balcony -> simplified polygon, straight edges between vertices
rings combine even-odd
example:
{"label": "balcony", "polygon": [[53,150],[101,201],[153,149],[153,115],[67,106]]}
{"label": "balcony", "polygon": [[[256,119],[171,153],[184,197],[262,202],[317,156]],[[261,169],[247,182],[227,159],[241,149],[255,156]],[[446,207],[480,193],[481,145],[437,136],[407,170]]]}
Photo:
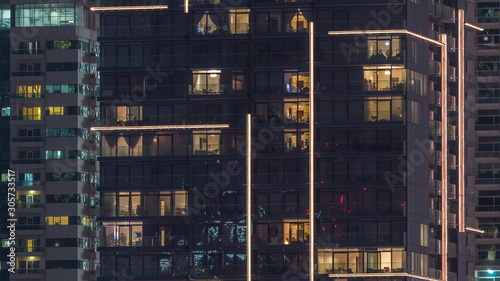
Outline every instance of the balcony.
{"label": "balcony", "polygon": [[[465,134],[464,139],[467,145],[474,146],[478,145],[477,144],[477,137],[478,139],[476,132],[471,130],[465,130]],[[477,151],[476,153],[476,157],[478,157],[477,155]],[[481,157],[480,155],[479,157]],[[500,157],[500,154],[499,155]]]}
{"label": "balcony", "polygon": [[479,220],[477,218],[467,217],[465,219],[465,223],[466,227],[474,228],[475,229],[479,229]]}
{"label": "balcony", "polygon": [[457,214],[449,213],[448,213],[447,217],[448,223],[448,227],[452,228],[456,228],[457,226]]}
{"label": "balcony", "polygon": [[16,246],[16,252],[22,253],[26,253],[41,252],[45,251],[45,249],[44,247],[36,246]]}
{"label": "balcony", "polygon": [[450,140],[456,140],[457,138],[456,126],[455,126],[448,124],[448,136]]}
{"label": "balcony", "polygon": [[105,146],[101,147],[101,157],[123,157],[168,156],[176,156],[199,155],[232,155],[239,154],[234,145],[217,145],[214,144],[210,145],[205,145],[201,149],[199,145],[183,145],[166,147],[150,146],[123,146],[111,147]]}
{"label": "balcony", "polygon": [[437,254],[437,255],[441,254],[441,240],[433,238],[429,238],[429,253],[432,254]]}
{"label": "balcony", "polygon": [[39,71],[21,71],[17,72],[11,72],[11,76],[16,77],[21,77],[38,76],[44,76],[45,74],[45,72]]}
{"label": "balcony", "polygon": [[475,190],[470,189],[466,189],[465,195],[465,199],[467,203],[476,204],[477,206],[478,202],[478,192]]}
{"label": "balcony", "polygon": [[165,236],[142,236],[132,237],[123,235],[119,237],[114,237],[113,235],[109,235],[105,237],[101,237],[100,242],[100,247],[171,247],[188,246],[188,241],[186,236],[179,235]]}
{"label": "balcony", "polygon": [[442,152],[438,150],[431,150],[429,156],[429,163],[435,165],[441,165],[442,163]]}
{"label": "balcony", "polygon": [[277,217],[275,218],[286,217],[302,217],[306,216],[309,208],[309,203],[285,203],[281,204],[273,203],[262,203],[258,203],[253,205],[254,210],[253,216],[260,218],[270,218]]}
{"label": "balcony", "polygon": [[452,154],[448,154],[447,160],[448,162],[448,168],[451,170],[456,170],[457,166],[457,161],[456,163],[457,157],[457,156]]}
{"label": "balcony", "polygon": [[437,61],[431,59],[430,61],[429,59],[429,75],[438,76],[440,76],[442,72],[441,63]]}
{"label": "balcony", "polygon": [[44,54],[45,52],[45,50],[39,49],[16,49],[18,50],[13,50],[12,49],[11,54],[16,55],[33,54]]}
{"label": "balcony", "polygon": [[454,9],[446,5],[437,2],[433,0],[431,0],[427,3],[429,3],[429,15],[442,20],[443,21],[448,23],[452,23],[454,19]]}
{"label": "balcony", "polygon": [[448,242],[448,251],[447,251],[449,259],[450,258],[457,258],[457,245],[456,243]]}
{"label": "balcony", "polygon": [[397,246],[403,246],[406,239],[406,233],[402,232],[370,232],[348,233],[340,233],[334,232],[332,233],[320,232],[316,234],[315,243],[320,247],[328,248],[331,247],[374,247]]}
{"label": "balcony", "polygon": [[37,180],[35,181],[19,181],[15,182],[17,187],[28,187],[39,186],[43,186],[44,184],[44,182]]}
{"label": "balcony", "polygon": [[429,130],[430,134],[436,135],[437,136],[441,136],[442,132],[441,127],[441,122],[437,120],[429,120]]}
{"label": "balcony", "polygon": [[101,217],[133,217],[156,216],[188,216],[188,210],[187,205],[183,205],[167,206],[161,207],[145,205],[146,206],[141,205],[133,206],[119,206],[118,210],[114,207],[109,207],[105,206],[101,207]]}
{"label": "balcony", "polygon": [[[17,203],[16,206],[18,209],[39,209],[43,208],[45,204],[43,203],[36,202],[34,203],[30,203],[24,202],[22,203]],[[33,210],[35,211],[37,210]]]}
{"label": "balcony", "polygon": [[457,189],[455,184],[448,183],[448,187],[447,194],[448,199],[457,199]]}
{"label": "balcony", "polygon": [[29,158],[31,159],[15,159],[11,160],[12,164],[42,164],[46,161],[43,159],[33,159]]}
{"label": "balcony", "polygon": [[431,209],[429,209],[429,222],[433,224],[441,225],[442,222],[441,217],[441,210]]}
{"label": "balcony", "polygon": [[344,263],[339,262],[335,263],[318,263],[318,274],[336,274],[349,276],[349,274],[370,273],[374,273],[374,276],[377,276],[377,273],[401,273],[405,272],[405,263],[397,262],[393,262],[365,263],[367,264],[359,263]]}
{"label": "balcony", "polygon": [[428,96],[430,104],[437,106],[441,106],[442,102],[441,96],[441,92],[434,90],[429,90],[428,92]]}
{"label": "balcony", "polygon": [[441,195],[442,191],[442,182],[439,180],[434,179],[430,179],[429,182],[429,192],[432,194],[437,195]]}
{"label": "balcony", "polygon": [[[39,275],[44,274],[45,270],[46,269],[26,268],[19,268],[16,270],[16,274],[21,275],[21,274],[32,275]],[[42,278],[42,276],[35,276],[29,277],[31,276],[22,277],[20,276],[15,279],[22,280],[24,280],[24,278],[28,279],[35,278]]]}
{"label": "balcony", "polygon": [[34,121],[39,121],[44,119],[43,115],[12,115],[11,117],[11,121],[12,120]]}
{"label": "balcony", "polygon": [[16,226],[16,230],[22,231],[23,230],[31,230],[29,231],[36,230],[41,230],[45,229],[45,225],[37,224],[17,224]]}
{"label": "balcony", "polygon": [[[157,280],[182,279],[184,280],[198,278],[196,279],[212,280],[216,276],[231,276],[227,279],[233,280],[245,275],[246,272],[245,261],[244,257],[239,257],[237,264],[229,265],[205,265],[197,264],[189,267],[184,264],[179,266],[172,265],[172,259],[168,256],[164,256],[166,257],[159,260],[159,265],[150,265],[136,266],[132,265],[122,266],[106,266],[101,264],[99,275],[105,280],[127,280],[132,276],[139,280]],[[289,267],[289,264],[280,265],[280,267]],[[260,268],[261,266],[254,264],[255,268]],[[269,265],[269,267],[275,266],[277,265]],[[285,273],[284,269],[281,274]]]}
{"label": "balcony", "polygon": [[15,137],[10,140],[13,142],[42,142],[46,139],[43,137]]}
{"label": "balcony", "polygon": [[369,203],[363,202],[359,203],[355,202],[347,203],[320,203],[316,204],[316,211],[319,217],[338,217],[369,216],[391,215],[392,216],[403,216],[404,210],[405,202],[400,202],[392,201],[390,202],[385,202]]}

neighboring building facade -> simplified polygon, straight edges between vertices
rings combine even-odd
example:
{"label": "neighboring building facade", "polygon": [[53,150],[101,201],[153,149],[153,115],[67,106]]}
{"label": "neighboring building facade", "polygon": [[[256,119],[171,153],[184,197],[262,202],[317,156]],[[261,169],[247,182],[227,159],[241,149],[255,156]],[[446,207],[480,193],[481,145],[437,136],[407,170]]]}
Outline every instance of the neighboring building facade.
{"label": "neighboring building facade", "polygon": [[96,258],[95,246],[97,209],[96,182],[95,143],[90,137],[90,129],[98,113],[94,94],[97,82],[96,57],[99,48],[95,41],[96,35],[95,15],[89,11],[93,1],[40,1],[12,0],[12,25],[10,35],[11,52],[10,59],[11,78],[10,91],[10,129],[11,133],[10,154],[11,161],[10,168],[16,172],[16,255],[16,274],[10,274],[11,280],[96,280],[94,269]]}
{"label": "neighboring building facade", "polygon": [[500,225],[500,219],[498,215],[500,210],[500,175],[499,171],[500,167],[498,159],[500,155],[500,137],[499,130],[500,108],[499,104],[500,98],[500,2],[482,0],[477,2],[477,11],[478,25],[485,29],[477,34],[478,58],[477,72],[478,76],[478,94],[477,101],[478,117],[476,127],[478,138],[478,146],[476,154],[476,160],[478,164],[478,172],[476,182],[476,187],[479,199],[476,214],[479,220],[479,228],[485,232],[476,239],[478,254],[478,260],[476,268],[476,276],[478,281],[495,280],[500,280],[500,236],[498,232]]}
{"label": "neighboring building facade", "polygon": [[0,225],[1,233],[0,238],[2,242],[0,249],[0,280],[9,280],[8,263],[7,265],[9,251],[7,244],[9,234],[7,231],[8,222],[7,187],[7,182],[5,182],[10,162],[10,152],[9,148],[10,142],[10,129],[9,122],[10,118],[9,89],[10,91],[9,83],[10,73],[9,60],[10,48],[9,39],[10,17],[10,6],[8,1],[0,1],[0,106],[2,113],[0,116],[0,128],[1,132],[0,139],[0,169],[2,176],[2,180],[0,183],[0,198],[2,198],[2,202],[0,202]]}
{"label": "neighboring building facade", "polygon": [[[475,112],[464,112],[465,97],[474,96],[474,81],[466,82],[465,60],[474,60],[474,53],[464,47],[474,26],[465,31],[464,10],[473,11],[473,3],[462,1],[242,1],[195,0],[187,7],[182,0],[164,1],[101,1],[94,11],[100,13],[101,77],[101,125],[92,129],[101,141],[100,165],[101,231],[99,281],[126,278],[142,280],[183,279],[259,280],[296,279],[323,280],[474,280],[473,236],[479,229],[473,217],[476,202],[465,195],[473,192],[474,171],[465,168],[474,139],[465,137],[465,130]],[[316,26],[310,40],[311,21]]]}

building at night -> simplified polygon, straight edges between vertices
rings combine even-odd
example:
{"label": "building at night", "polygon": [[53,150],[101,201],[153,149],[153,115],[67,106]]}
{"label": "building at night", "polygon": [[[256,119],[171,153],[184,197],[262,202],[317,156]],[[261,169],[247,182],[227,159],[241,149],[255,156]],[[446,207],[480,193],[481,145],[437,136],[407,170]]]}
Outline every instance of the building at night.
{"label": "building at night", "polygon": [[15,172],[16,194],[16,251],[15,274],[10,274],[10,280],[66,280],[88,281],[96,279],[96,222],[98,197],[96,193],[97,172],[95,148],[95,140],[90,139],[90,128],[98,115],[94,93],[98,82],[96,58],[99,49],[96,43],[96,28],[95,15],[89,10],[94,1],[38,1],[12,0],[6,15],[11,15],[10,40],[1,41],[11,45],[10,51],[1,55],[10,55],[10,167]]}
{"label": "building at night", "polygon": [[477,33],[477,56],[478,60],[477,73],[478,86],[477,107],[478,115],[476,127],[476,131],[478,138],[478,144],[476,153],[477,173],[476,185],[478,200],[476,212],[479,222],[479,228],[484,232],[476,240],[478,256],[476,277],[478,281],[495,280],[500,278],[500,251],[498,246],[500,242],[498,232],[500,222],[498,215],[500,201],[499,174],[498,156],[500,156],[499,147],[500,143],[499,124],[500,109],[499,105],[500,97],[500,48],[500,7],[498,1],[477,1],[477,15],[478,25],[485,29]]}
{"label": "building at night", "polygon": [[[10,136],[9,115],[10,117],[9,90],[9,80],[10,76],[9,67],[9,58],[10,50],[9,39],[10,17],[10,6],[8,1],[0,1],[0,106],[2,113],[0,116],[0,128],[1,132],[0,139],[0,170],[2,174],[2,180],[0,183],[0,198],[7,198],[8,192],[6,179],[9,166],[10,152],[9,148]],[[8,209],[7,200],[3,200],[0,204],[0,229],[2,229],[0,236],[2,243],[0,250],[0,280],[9,280],[9,272],[7,271],[9,267],[7,263],[10,250],[7,246],[9,235],[7,231],[8,221]]]}
{"label": "building at night", "polygon": [[92,9],[101,18],[97,37],[101,47],[99,99],[101,123],[91,129],[93,138],[101,141],[99,161],[100,175],[100,281],[127,278],[137,280],[278,280],[291,278],[308,280],[474,280],[475,245],[471,244],[480,229],[475,218],[474,184],[476,173],[469,163],[474,159],[474,137],[464,132],[474,126],[475,110],[465,110],[465,103],[474,100],[474,52],[466,46],[475,42],[474,3],[463,1],[325,1],[204,1],[103,1]]}

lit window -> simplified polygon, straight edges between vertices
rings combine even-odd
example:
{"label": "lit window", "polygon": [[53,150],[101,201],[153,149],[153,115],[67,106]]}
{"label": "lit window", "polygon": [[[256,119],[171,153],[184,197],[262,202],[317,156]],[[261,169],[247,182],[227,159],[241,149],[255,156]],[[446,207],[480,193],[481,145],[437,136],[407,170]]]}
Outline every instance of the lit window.
{"label": "lit window", "polygon": [[0,29],[9,29],[11,25],[10,20],[10,9],[7,5],[7,7],[2,7],[2,9],[0,9]]}
{"label": "lit window", "polygon": [[308,26],[308,22],[301,11],[297,11],[299,12],[289,13],[285,13],[286,27],[286,32],[307,32]]}
{"label": "lit window", "polygon": [[40,98],[42,94],[42,85],[18,85],[16,90],[19,97],[28,98]]}
{"label": "lit window", "polygon": [[21,120],[41,120],[41,107],[21,107],[19,110],[19,115],[21,115]]}
{"label": "lit window", "polygon": [[218,24],[216,23],[220,23],[220,19],[218,15],[216,13],[210,14],[206,13],[202,15],[196,15],[201,18],[197,24],[197,31],[196,29],[197,34],[218,34],[222,32],[222,28],[216,25]]}
{"label": "lit window", "polygon": [[244,34],[249,32],[249,14],[250,10],[248,9],[236,9],[234,10],[230,10],[229,12],[230,24],[230,33],[233,34]]}
{"label": "lit window", "polygon": [[10,107],[5,107],[3,108],[2,109],[2,116],[10,116]]}
{"label": "lit window", "polygon": [[370,69],[369,67],[364,67],[364,82],[363,89],[366,91],[387,91],[396,90],[400,91],[404,89],[406,78],[406,70],[399,67],[389,66],[381,66]]}
{"label": "lit window", "polygon": [[216,95],[221,94],[220,89],[220,82],[221,70],[199,70],[193,72],[193,95]]}
{"label": "lit window", "polygon": [[193,131],[193,153],[196,155],[204,155],[208,154],[213,155],[220,154],[220,131],[214,131]]}
{"label": "lit window", "polygon": [[392,36],[377,36],[375,37],[370,37],[368,40],[368,60],[373,61],[401,60],[402,59],[400,38]]}
{"label": "lit window", "polygon": [[53,4],[33,4],[15,5],[15,26],[18,27],[41,26],[55,26],[76,25],[77,16],[75,4],[65,3],[55,3]]}
{"label": "lit window", "polygon": [[284,77],[285,88],[285,92],[292,93],[297,93],[302,92],[304,93],[309,92],[310,82],[309,77],[309,73],[307,72],[300,72],[296,70],[285,70]]}
{"label": "lit window", "polygon": [[286,99],[284,105],[284,114],[287,119],[288,122],[293,123],[305,123],[309,122],[309,102],[305,100],[300,100]]}
{"label": "lit window", "polygon": [[50,217],[46,217],[46,224],[49,225],[68,225],[69,223],[69,217],[67,216],[48,216]]}
{"label": "lit window", "polygon": [[65,113],[64,107],[62,106],[58,106],[60,107],[47,107],[47,114],[50,115],[64,115]]}
{"label": "lit window", "polygon": [[72,46],[72,42],[68,41],[64,41],[64,40],[62,41],[54,41],[53,43],[54,49],[68,49]]}

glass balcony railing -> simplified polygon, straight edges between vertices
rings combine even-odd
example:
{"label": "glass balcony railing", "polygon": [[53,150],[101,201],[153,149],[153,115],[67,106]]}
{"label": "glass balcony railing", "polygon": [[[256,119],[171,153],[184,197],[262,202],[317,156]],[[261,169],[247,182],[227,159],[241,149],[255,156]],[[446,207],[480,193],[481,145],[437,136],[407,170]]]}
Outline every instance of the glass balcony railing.
{"label": "glass balcony railing", "polygon": [[383,202],[382,201],[375,203],[364,202],[358,203],[359,202],[349,203],[322,203],[316,204],[316,209],[319,214],[317,216],[341,216],[370,215],[374,215],[382,213],[387,213],[400,214],[402,215],[405,208],[405,202]]}
{"label": "glass balcony railing", "polygon": [[185,205],[180,205],[160,207],[151,206],[145,205],[146,206],[139,205],[130,207],[126,206],[119,206],[118,209],[114,207],[107,207],[105,206],[101,207],[101,216],[107,217],[111,217],[148,216],[184,216],[188,215],[188,206],[184,204]]}
{"label": "glass balcony railing", "polygon": [[186,145],[165,147],[153,146],[136,146],[132,147],[128,146],[108,147],[101,147],[101,157],[131,157],[154,156],[163,156],[186,155],[216,155],[225,154],[234,155],[239,153],[233,145],[212,145],[204,145],[204,147],[200,147],[197,145]]}
{"label": "glass balcony railing", "polygon": [[384,262],[364,263],[344,263],[340,262],[332,263],[318,263],[318,274],[345,274],[368,273],[403,273],[405,270],[405,263],[397,262],[392,262]]}
{"label": "glass balcony railing", "polygon": [[46,269],[29,268],[17,268],[16,271],[17,274],[44,274],[45,270]]}
{"label": "glass balcony railing", "polygon": [[36,246],[16,246],[16,252],[24,252],[22,253],[31,252],[43,252],[45,248],[44,247]]}
{"label": "glass balcony railing", "polygon": [[405,240],[406,233],[398,232],[368,232],[346,233],[337,233],[339,232],[329,233],[324,232],[316,234],[315,242],[319,245],[324,247],[328,247],[334,245],[341,247],[349,247],[372,246],[402,246]]}
{"label": "glass balcony railing", "polygon": [[347,111],[325,112],[317,112],[316,119],[317,117],[317,122],[323,123],[327,123],[362,122],[383,122],[394,121],[398,122],[404,120],[404,110],[400,109],[395,109],[391,111],[383,110],[374,110],[352,111]]}
{"label": "glass balcony railing", "polygon": [[22,202],[24,203],[17,203],[16,206],[18,208],[43,208],[45,204],[43,203],[36,202],[34,203]]}
{"label": "glass balcony railing", "polygon": [[193,247],[216,246],[229,246],[244,245],[246,240],[245,235],[244,234],[240,235],[229,234],[225,235],[217,233],[213,235],[190,235],[189,237],[181,235],[151,236],[146,236],[138,235],[133,237],[122,235],[120,237],[116,237],[113,235],[109,235],[105,237],[101,237],[100,243],[100,247],[171,247],[188,246]]}
{"label": "glass balcony railing", "polygon": [[178,235],[160,237],[162,236],[142,236],[132,237],[123,235],[119,237],[111,235],[105,237],[101,237],[100,242],[100,247],[167,247],[186,246],[188,245],[188,241],[186,236]]}
{"label": "glass balcony railing", "polygon": [[40,181],[17,181],[16,184],[16,186],[26,186],[24,187],[33,186],[43,186],[44,184],[44,182]]}
{"label": "glass balcony railing", "polygon": [[184,264],[180,265],[175,265],[175,258],[174,260],[174,265],[169,257],[164,259],[160,259],[157,265],[125,266],[114,267],[105,264],[101,264],[100,269],[100,277],[112,277],[112,280],[124,280],[131,277],[147,280],[151,279],[160,280],[178,279],[195,278],[212,279],[216,276],[231,276],[235,278],[238,276],[244,276],[246,273],[246,268],[245,259],[238,262],[240,264],[208,265],[203,265],[197,264],[189,267]]}
{"label": "glass balcony railing", "polygon": [[46,139],[43,137],[15,137],[10,140],[13,142],[42,142]]}
{"label": "glass balcony railing", "polygon": [[11,115],[11,120],[41,120],[43,119],[43,115],[13,115],[12,117]]}
{"label": "glass balcony railing", "polygon": [[355,141],[353,142],[323,142],[319,143],[316,147],[319,152],[381,152],[398,151],[402,151],[404,147],[404,142],[402,141],[383,142],[383,141],[378,142],[360,141],[362,142]]}
{"label": "glass balcony railing", "polygon": [[43,230],[45,227],[45,225],[35,224],[19,224],[17,225],[16,226],[16,230]]}

